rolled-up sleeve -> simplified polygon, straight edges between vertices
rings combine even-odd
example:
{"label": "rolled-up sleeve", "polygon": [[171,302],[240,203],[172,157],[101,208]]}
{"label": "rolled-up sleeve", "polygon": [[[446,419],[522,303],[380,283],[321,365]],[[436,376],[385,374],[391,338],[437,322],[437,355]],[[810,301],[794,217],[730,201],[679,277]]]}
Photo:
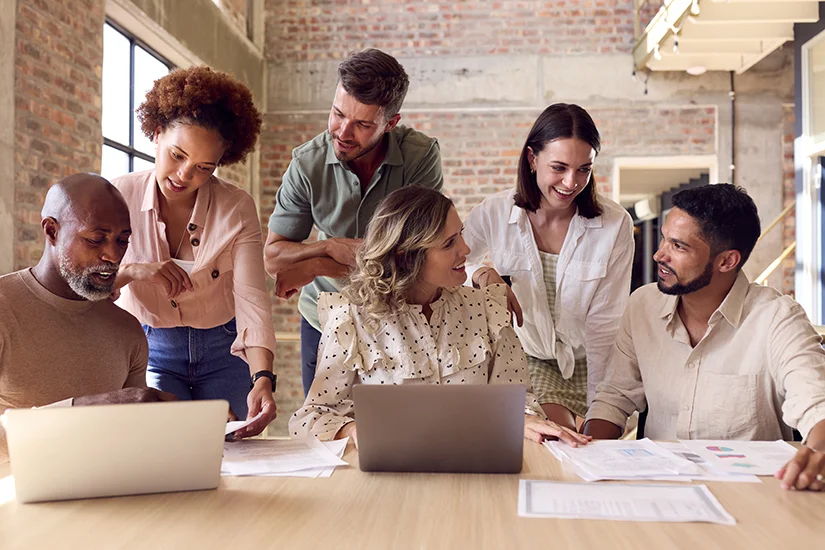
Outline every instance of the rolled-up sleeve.
{"label": "rolled-up sleeve", "polygon": [[443,181],[442,164],[439,144],[435,139],[430,147],[420,161],[420,162],[413,167],[407,181],[407,185],[415,185],[434,189],[441,192],[443,188]]}
{"label": "rolled-up sleeve", "polygon": [[276,204],[273,212],[270,217],[268,227],[274,233],[293,241],[299,242],[308,238],[314,225],[310,199],[311,192],[309,182],[302,172],[298,159],[293,158],[284,175],[280,186],[276,194]]}
{"label": "rolled-up sleeve", "polygon": [[251,197],[247,196],[238,205],[242,227],[232,249],[233,271],[233,291],[235,306],[235,312],[238,334],[231,347],[231,353],[247,361],[246,349],[254,347],[262,347],[275,354],[275,340],[270,298],[266,288],[266,279],[263,261],[263,245],[259,220],[255,203]]}
{"label": "rolled-up sleeve", "polygon": [[632,218],[625,213],[608,263],[606,275],[600,282],[594,294],[585,319],[585,343],[588,377],[587,400],[590,404],[595,396],[596,387],[604,378],[610,353],[615,341],[621,317],[627,307],[630,292],[632,268],[635,246],[633,238]]}
{"label": "rolled-up sleeve", "polygon": [[802,307],[788,298],[782,298],[784,303],[772,322],[770,348],[770,360],[775,369],[777,386],[785,398],[782,406],[783,420],[788,426],[795,427],[806,440],[808,433],[818,422],[825,420],[825,351],[822,347],[820,337],[809,321]]}
{"label": "rolled-up sleeve", "polygon": [[636,410],[642,411],[645,407],[645,392],[634,346],[631,329],[631,308],[628,308],[621,320],[620,326],[615,343],[609,355],[607,372],[604,381],[598,385],[592,402],[589,407],[586,419],[602,419],[624,428],[628,417]]}

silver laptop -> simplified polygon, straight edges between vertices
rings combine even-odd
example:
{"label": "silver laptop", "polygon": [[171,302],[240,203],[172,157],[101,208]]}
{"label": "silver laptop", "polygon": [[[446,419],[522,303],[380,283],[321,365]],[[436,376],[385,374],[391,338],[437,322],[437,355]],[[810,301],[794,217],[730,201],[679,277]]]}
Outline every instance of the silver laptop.
{"label": "silver laptop", "polygon": [[218,487],[228,404],[222,400],[211,400],[57,408],[15,409],[5,411],[4,421],[17,500],[23,503],[30,502],[206,489]]}
{"label": "silver laptop", "polygon": [[491,385],[357,385],[352,389],[356,418],[360,469],[364,471],[487,473],[519,473],[522,467],[525,403],[525,389],[523,385],[495,384]]}

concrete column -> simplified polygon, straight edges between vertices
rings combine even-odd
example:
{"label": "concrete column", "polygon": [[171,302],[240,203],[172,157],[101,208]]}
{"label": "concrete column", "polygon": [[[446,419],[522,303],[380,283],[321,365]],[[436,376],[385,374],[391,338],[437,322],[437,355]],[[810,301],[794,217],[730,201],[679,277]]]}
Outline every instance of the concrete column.
{"label": "concrete column", "polygon": [[16,239],[14,228],[14,197],[15,169],[14,146],[15,116],[14,90],[15,84],[15,24],[17,8],[17,0],[0,0],[0,274],[10,273],[14,268],[14,244]]}

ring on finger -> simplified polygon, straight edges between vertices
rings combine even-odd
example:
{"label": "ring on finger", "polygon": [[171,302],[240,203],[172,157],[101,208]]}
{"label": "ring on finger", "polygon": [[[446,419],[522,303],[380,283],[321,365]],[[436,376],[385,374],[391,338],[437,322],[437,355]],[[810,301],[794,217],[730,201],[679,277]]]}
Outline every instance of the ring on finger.
{"label": "ring on finger", "polygon": [[816,475],[816,480],[822,483],[823,482],[825,482],[825,475],[824,475],[821,473]]}

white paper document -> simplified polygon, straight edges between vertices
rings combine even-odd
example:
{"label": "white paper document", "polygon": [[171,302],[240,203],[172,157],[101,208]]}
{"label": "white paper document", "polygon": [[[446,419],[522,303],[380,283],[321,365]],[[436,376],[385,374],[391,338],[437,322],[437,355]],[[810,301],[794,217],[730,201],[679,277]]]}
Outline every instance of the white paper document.
{"label": "white paper document", "polygon": [[703,458],[716,470],[728,473],[762,476],[774,475],[778,470],[794,457],[797,451],[794,447],[783,441],[726,441],[704,440],[684,440],[679,442],[686,448]]}
{"label": "white paper document", "polygon": [[543,444],[561,461],[585,481],[643,479],[683,481],[680,476],[689,478],[695,475],[703,475],[703,471],[698,465],[663,448],[647,438],[638,441],[626,440],[610,441],[606,440],[594,441],[586,445],[574,448],[557,441],[548,441]]}
{"label": "white paper document", "polygon": [[692,475],[684,481],[711,481],[761,483],[760,478],[754,475],[736,472],[734,473],[718,470],[705,459],[687,448],[681,442],[657,442],[658,445],[698,465],[705,472],[701,475]]}
{"label": "white paper document", "polygon": [[532,480],[520,480],[518,513],[520,517],[633,521],[648,522],[707,522],[735,526],[735,520],[704,485],[649,485],[572,483]]}
{"label": "white paper document", "polygon": [[315,469],[321,469],[348,464],[325,445],[313,437],[303,439],[273,440],[259,439],[225,443],[222,471],[230,475],[260,475],[283,474]]}
{"label": "white paper document", "polygon": [[251,424],[256,421],[263,416],[264,412],[262,410],[259,414],[252,418],[246,420],[240,421],[235,421],[227,422],[225,431],[225,435],[231,434],[239,429],[243,428]]}
{"label": "white paper document", "polygon": [[[329,467],[315,468],[302,470],[291,472],[286,472],[263,474],[261,476],[274,477],[294,477],[317,478],[329,478],[335,470],[335,466],[327,466]],[[339,458],[343,457],[349,438],[345,438],[340,440],[335,440],[327,442],[322,442],[325,447],[332,452]]]}

